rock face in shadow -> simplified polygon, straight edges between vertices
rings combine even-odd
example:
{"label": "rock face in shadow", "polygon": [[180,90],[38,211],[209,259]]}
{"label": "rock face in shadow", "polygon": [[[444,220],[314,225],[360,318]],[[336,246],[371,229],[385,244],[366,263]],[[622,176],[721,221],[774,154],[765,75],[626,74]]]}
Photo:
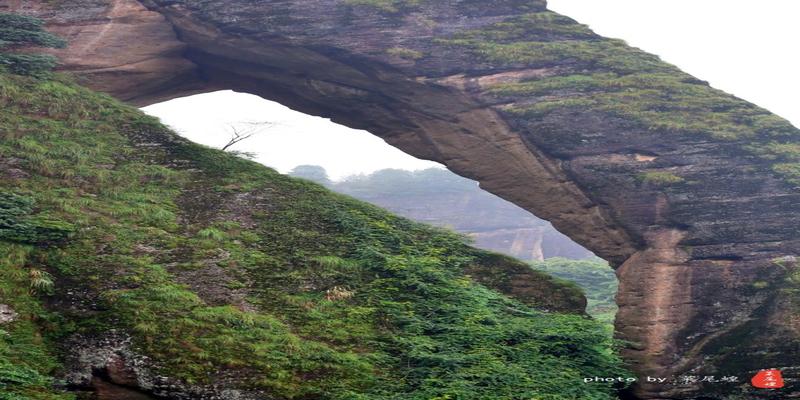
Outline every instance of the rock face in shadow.
{"label": "rock face in shadow", "polygon": [[[641,398],[786,398],[800,394],[797,377],[800,349],[794,256],[800,251],[797,216],[800,211],[800,142],[797,129],[769,112],[714,89],[658,59],[615,40],[604,39],[568,18],[546,11],[544,2],[508,0],[497,1],[313,0],[303,1],[191,0],[92,0],[54,3],[43,1],[5,1],[0,9],[45,17],[51,29],[71,41],[67,49],[55,52],[85,84],[141,106],[187,94],[226,88],[252,93],[354,128],[366,129],[412,155],[441,162],[456,173],[479,181],[482,187],[534,213],[617,267],[620,279],[618,335],[631,343],[623,353],[638,374],[669,378],[684,376],[736,376],[738,383],[690,382],[670,384],[639,384],[633,392]],[[747,380],[761,368],[781,368],[789,380],[780,393],[750,389]]]}

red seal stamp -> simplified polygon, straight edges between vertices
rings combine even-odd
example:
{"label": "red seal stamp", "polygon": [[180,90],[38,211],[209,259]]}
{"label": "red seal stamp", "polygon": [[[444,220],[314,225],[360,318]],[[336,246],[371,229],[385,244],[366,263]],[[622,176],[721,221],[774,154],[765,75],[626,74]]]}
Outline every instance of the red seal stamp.
{"label": "red seal stamp", "polygon": [[751,380],[751,384],[757,388],[770,389],[776,389],[781,388],[785,385],[780,370],[774,369],[768,369],[759,371]]}

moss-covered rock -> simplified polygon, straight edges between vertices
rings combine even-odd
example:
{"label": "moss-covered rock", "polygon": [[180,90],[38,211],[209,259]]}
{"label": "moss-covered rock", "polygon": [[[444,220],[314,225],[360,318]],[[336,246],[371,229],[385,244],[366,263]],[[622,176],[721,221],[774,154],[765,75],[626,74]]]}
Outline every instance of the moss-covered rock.
{"label": "moss-covered rock", "polygon": [[[530,269],[523,263],[470,248],[459,235],[399,218],[381,209],[329,191],[313,183],[284,176],[253,162],[185,141],[142,113],[64,80],[35,80],[2,74],[0,78],[0,164],[11,159],[22,173],[0,174],[4,231],[0,244],[24,256],[2,271],[0,303],[9,303],[23,315],[43,315],[2,329],[32,341],[45,361],[34,363],[10,348],[0,352],[2,363],[27,377],[25,381],[2,380],[15,394],[38,389],[53,399],[70,396],[49,390],[59,350],[71,360],[65,370],[84,371],[80,357],[69,357],[70,348],[85,349],[90,343],[115,341],[122,331],[132,339],[130,351],[149,358],[132,366],[143,380],[145,368],[168,379],[141,386],[157,393],[193,393],[201,398],[224,388],[246,395],[282,398],[388,399],[557,397],[568,391],[571,398],[613,398],[612,387],[568,385],[586,375],[623,373],[602,326],[583,315],[585,300],[577,287]],[[49,221],[70,221],[71,237],[48,246],[30,246],[26,226],[53,228],[36,218],[45,212]],[[30,288],[33,270],[56,277],[50,296]],[[9,296],[25,292],[25,304]],[[513,276],[518,279],[494,281],[493,276]],[[51,305],[47,313],[40,306],[42,297]],[[73,345],[59,349],[54,340]],[[92,364],[95,371],[112,367]]]}

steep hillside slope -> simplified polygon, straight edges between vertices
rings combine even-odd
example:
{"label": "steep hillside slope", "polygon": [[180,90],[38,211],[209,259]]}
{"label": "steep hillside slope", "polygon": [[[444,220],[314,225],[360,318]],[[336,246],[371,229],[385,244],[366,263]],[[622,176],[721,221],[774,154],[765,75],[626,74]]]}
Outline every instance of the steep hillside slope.
{"label": "steep hillside slope", "polygon": [[409,221],[305,181],[286,177],[255,163],[185,141],[136,110],[70,83],[67,79],[37,80],[0,73],[0,316],[0,399],[73,399],[73,394],[57,389],[65,383],[75,390],[114,384],[173,399],[505,399],[518,397],[549,399],[611,399],[609,385],[575,385],[583,376],[623,374],[600,325],[582,316],[585,300],[577,288],[535,271],[513,259],[472,249],[453,233]]}

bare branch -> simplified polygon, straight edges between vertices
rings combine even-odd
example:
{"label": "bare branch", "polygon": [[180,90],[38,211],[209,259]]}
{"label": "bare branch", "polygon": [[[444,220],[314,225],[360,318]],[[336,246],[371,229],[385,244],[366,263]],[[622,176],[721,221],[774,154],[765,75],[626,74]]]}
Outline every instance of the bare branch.
{"label": "bare branch", "polygon": [[263,121],[253,121],[249,122],[243,122],[248,126],[244,128],[238,128],[234,125],[230,125],[229,129],[231,132],[231,138],[220,150],[226,151],[230,148],[238,143],[250,138],[257,134],[262,132],[266,127],[272,127],[274,123]]}

